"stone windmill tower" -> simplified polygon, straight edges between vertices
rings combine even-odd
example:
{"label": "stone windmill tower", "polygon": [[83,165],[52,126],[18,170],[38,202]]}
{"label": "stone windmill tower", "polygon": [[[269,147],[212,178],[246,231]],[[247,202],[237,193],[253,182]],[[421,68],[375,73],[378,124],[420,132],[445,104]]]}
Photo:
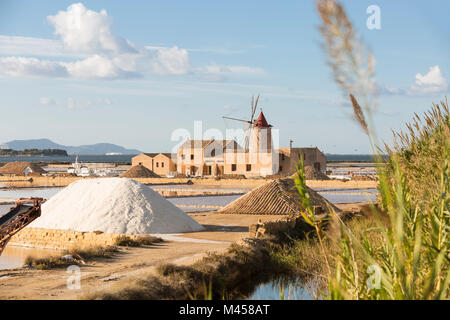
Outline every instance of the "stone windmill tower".
{"label": "stone windmill tower", "polygon": [[245,131],[245,135],[243,144],[244,150],[253,153],[263,153],[272,152],[272,142],[271,125],[269,125],[262,111],[262,109],[257,119],[255,121],[254,119],[260,96],[258,95],[255,100],[252,96],[251,109],[251,117],[247,120],[228,117],[222,117],[226,119],[243,122],[246,124]]}
{"label": "stone windmill tower", "polygon": [[238,121],[245,122],[246,124],[244,144],[244,149],[247,154],[246,163],[249,167],[252,173],[263,176],[268,175],[275,174],[279,168],[277,158],[274,151],[272,137],[272,126],[267,121],[262,110],[255,121],[254,118],[258,104],[259,98],[259,94],[256,99],[252,98],[251,109],[251,116],[248,120],[225,117],[222,118]]}
{"label": "stone windmill tower", "polygon": [[262,111],[262,109],[257,119],[252,123],[252,127],[250,132],[249,147],[249,153],[272,153],[272,138],[271,125],[269,125]]}

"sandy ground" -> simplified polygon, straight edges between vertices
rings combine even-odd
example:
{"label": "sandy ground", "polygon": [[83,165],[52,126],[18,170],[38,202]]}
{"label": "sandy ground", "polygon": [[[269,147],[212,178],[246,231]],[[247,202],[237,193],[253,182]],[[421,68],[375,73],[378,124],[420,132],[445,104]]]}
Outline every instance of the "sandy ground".
{"label": "sandy ground", "polygon": [[[119,254],[110,259],[97,260],[81,266],[81,288],[77,290],[69,290],[66,285],[70,275],[65,269],[60,269],[44,271],[21,268],[4,270],[0,270],[0,299],[77,299],[88,293],[106,288],[120,279],[133,277],[145,274],[154,273],[156,266],[162,263],[171,263],[189,265],[201,258],[209,252],[223,252],[234,242],[238,241],[248,236],[248,226],[261,221],[277,220],[283,217],[279,215],[228,215],[209,212],[205,213],[190,214],[195,220],[207,227],[207,231],[192,233],[161,236],[165,239],[163,243],[143,248],[123,248]],[[347,204],[338,206],[342,209],[353,211],[361,206],[357,204]]]}
{"label": "sandy ground", "polygon": [[119,254],[112,258],[95,261],[81,267],[81,290],[69,290],[66,285],[70,275],[65,269],[60,269],[44,271],[19,268],[0,271],[0,299],[76,299],[87,293],[97,290],[106,288],[119,279],[136,276],[145,273],[152,273],[157,265],[163,263],[190,264],[201,258],[208,252],[221,252],[226,250],[232,243],[248,236],[248,225],[256,223],[260,220],[265,221],[278,219],[284,216],[227,215],[212,213],[191,214],[194,219],[207,227],[208,231],[184,234],[161,236],[165,239],[164,243],[144,248],[123,248]]}

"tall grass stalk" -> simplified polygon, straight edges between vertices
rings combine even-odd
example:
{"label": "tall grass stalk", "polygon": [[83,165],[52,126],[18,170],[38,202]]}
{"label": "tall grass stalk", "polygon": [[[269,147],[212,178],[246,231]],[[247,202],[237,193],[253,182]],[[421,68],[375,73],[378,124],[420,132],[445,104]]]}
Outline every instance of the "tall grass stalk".
{"label": "tall grass stalk", "polygon": [[[350,98],[354,113],[354,118],[368,136],[370,145],[375,154],[374,159],[379,177],[380,210],[373,205],[372,210],[376,223],[375,227],[356,233],[344,223],[336,213],[332,214],[337,226],[339,236],[333,248],[333,241],[326,241],[309,200],[301,161],[296,180],[297,189],[306,211],[301,213],[306,221],[315,228],[328,269],[328,287],[327,297],[331,299],[445,299],[449,297],[449,252],[448,233],[450,226],[449,201],[449,115],[447,102],[441,102],[441,107],[434,105],[430,113],[425,115],[426,124],[421,126],[417,116],[414,127],[409,125],[409,134],[401,133],[396,135],[398,141],[393,150],[385,148],[390,156],[386,164],[383,159],[381,147],[377,139],[373,117],[376,106],[373,56],[366,52],[342,6],[335,0],[317,0],[317,8],[322,22],[320,29],[324,39],[324,44],[336,82]],[[424,192],[420,190],[425,185],[434,187]],[[382,214],[388,216],[388,222],[381,218]],[[434,161],[427,162],[432,156]],[[331,244],[327,249],[325,243]]]}

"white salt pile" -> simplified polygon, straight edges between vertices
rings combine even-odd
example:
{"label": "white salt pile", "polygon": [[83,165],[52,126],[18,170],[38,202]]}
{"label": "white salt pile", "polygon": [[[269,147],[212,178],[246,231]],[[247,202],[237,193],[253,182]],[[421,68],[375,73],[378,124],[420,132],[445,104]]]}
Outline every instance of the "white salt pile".
{"label": "white salt pile", "polygon": [[128,178],[103,178],[76,181],[65,188],[42,205],[42,215],[28,226],[36,228],[58,229],[89,232],[96,231],[102,231],[106,233],[131,234],[158,234],[191,232],[204,230],[202,226],[178,208],[149,187],[145,185]]}

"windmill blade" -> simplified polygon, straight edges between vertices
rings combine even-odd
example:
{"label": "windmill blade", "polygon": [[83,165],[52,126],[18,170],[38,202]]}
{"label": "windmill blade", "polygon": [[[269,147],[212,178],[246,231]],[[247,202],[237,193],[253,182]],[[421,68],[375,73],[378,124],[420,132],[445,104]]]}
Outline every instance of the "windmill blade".
{"label": "windmill blade", "polygon": [[249,145],[250,137],[252,130],[252,124],[248,124],[246,128],[244,129],[245,131],[245,136],[243,146],[244,146],[244,150],[248,150],[249,149]]}
{"label": "windmill blade", "polygon": [[260,95],[258,95],[255,102],[253,104],[253,97],[252,100],[252,109],[251,120],[249,120],[253,123],[254,116],[256,112],[257,106],[259,101]]}
{"label": "windmill blade", "polygon": [[252,123],[250,121],[242,119],[235,118],[223,116],[222,118],[231,120],[244,122],[248,123]]}

